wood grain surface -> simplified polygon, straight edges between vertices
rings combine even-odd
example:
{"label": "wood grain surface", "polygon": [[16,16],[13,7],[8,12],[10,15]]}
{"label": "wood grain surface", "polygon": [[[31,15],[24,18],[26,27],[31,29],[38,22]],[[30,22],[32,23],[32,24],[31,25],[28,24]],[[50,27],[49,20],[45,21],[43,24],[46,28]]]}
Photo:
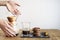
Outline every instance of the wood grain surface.
{"label": "wood grain surface", "polygon": [[[5,36],[2,30],[0,30],[0,40],[60,40],[60,30],[54,29],[48,29],[50,30],[46,29],[44,30],[42,29],[41,28],[41,32],[48,32],[50,36],[50,38],[22,38],[21,39],[20,34],[16,37],[5,37]],[[21,33],[21,32],[22,31],[18,32]]]}

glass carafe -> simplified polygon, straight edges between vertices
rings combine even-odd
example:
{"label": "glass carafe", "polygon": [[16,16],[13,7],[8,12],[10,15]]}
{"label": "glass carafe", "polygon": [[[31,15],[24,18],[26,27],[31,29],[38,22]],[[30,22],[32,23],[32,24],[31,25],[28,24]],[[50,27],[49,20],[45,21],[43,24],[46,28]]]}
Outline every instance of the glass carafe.
{"label": "glass carafe", "polygon": [[27,35],[30,33],[30,22],[22,22],[22,34]]}

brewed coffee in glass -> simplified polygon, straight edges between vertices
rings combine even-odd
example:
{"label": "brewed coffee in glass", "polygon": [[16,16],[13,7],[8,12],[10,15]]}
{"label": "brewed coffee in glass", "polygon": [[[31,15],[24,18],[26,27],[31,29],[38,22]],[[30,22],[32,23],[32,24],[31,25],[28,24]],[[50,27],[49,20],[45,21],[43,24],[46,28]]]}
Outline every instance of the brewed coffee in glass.
{"label": "brewed coffee in glass", "polygon": [[30,33],[30,22],[22,22],[22,34],[27,35]]}

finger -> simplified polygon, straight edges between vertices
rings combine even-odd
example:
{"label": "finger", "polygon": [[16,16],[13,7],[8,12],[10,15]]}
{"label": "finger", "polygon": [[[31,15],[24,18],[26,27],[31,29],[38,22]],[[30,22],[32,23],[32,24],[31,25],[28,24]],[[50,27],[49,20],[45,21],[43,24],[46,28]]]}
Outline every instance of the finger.
{"label": "finger", "polygon": [[5,34],[6,37],[9,37],[9,34],[3,29],[2,29]]}
{"label": "finger", "polygon": [[4,28],[2,28],[2,29],[7,36],[7,37],[12,36],[9,32],[6,32],[8,31]]}
{"label": "finger", "polygon": [[16,36],[14,32],[7,28],[6,29],[7,31],[14,36]]}
{"label": "finger", "polygon": [[7,33],[9,38],[10,37],[17,36],[15,35],[11,32],[10,31],[10,30],[5,29],[6,35]]}
{"label": "finger", "polygon": [[3,26],[6,26],[4,29],[6,33],[8,33],[11,37],[15,36],[13,37],[17,36],[14,34],[17,33],[13,30],[9,30],[11,29],[5,25]]}
{"label": "finger", "polygon": [[6,37],[9,37],[9,35],[5,30],[4,32]]}
{"label": "finger", "polygon": [[[5,32],[4,33],[12,36],[12,32],[11,34],[10,30],[6,29],[7,27],[4,22],[3,20],[1,25],[0,23],[1,27],[2,25],[1,29]],[[15,35],[15,34],[14,33],[14,35]]]}
{"label": "finger", "polygon": [[17,9],[15,10],[17,11],[19,15],[21,15],[20,11]]}
{"label": "finger", "polygon": [[15,33],[15,32],[11,26],[5,21],[3,22],[5,22],[5,26],[13,32]]}
{"label": "finger", "polygon": [[12,30],[7,27],[5,27],[5,30],[10,34],[12,35],[10,36],[16,36],[15,33],[16,32]]}
{"label": "finger", "polygon": [[19,4],[15,3],[15,5],[20,6]]}
{"label": "finger", "polygon": [[19,10],[15,9],[15,11],[14,9],[15,15],[21,15]]}
{"label": "finger", "polygon": [[15,5],[20,6],[20,4],[16,2],[15,1]]}

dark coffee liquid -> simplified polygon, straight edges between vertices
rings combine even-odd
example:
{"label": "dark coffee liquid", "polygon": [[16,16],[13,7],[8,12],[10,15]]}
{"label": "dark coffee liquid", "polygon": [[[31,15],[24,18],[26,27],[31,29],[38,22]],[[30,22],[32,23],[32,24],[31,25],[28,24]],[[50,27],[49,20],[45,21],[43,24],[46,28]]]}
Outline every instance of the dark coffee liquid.
{"label": "dark coffee liquid", "polygon": [[27,35],[31,32],[29,31],[22,31],[22,34]]}

